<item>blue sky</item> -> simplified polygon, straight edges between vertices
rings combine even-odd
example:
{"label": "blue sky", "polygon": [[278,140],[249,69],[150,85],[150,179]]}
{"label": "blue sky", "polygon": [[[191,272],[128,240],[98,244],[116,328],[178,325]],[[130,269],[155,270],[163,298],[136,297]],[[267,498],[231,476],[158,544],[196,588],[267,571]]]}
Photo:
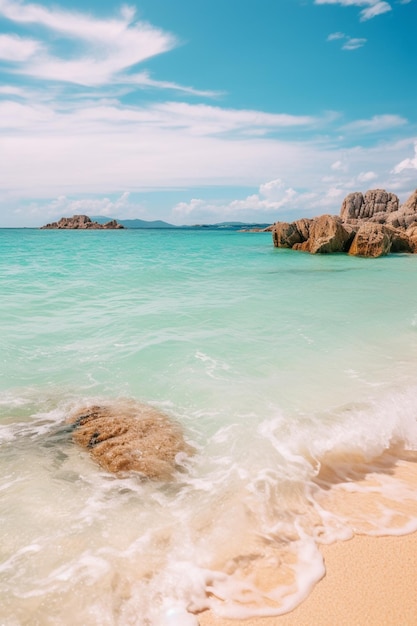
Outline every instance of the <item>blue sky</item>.
{"label": "blue sky", "polygon": [[338,213],[346,193],[380,187],[396,193],[403,202],[417,186],[417,45],[416,40],[417,0],[139,0],[125,4],[107,0],[40,1],[0,0],[0,226],[38,226],[55,219],[79,213],[120,218],[162,219],[178,225],[231,220],[268,223],[324,213]]}

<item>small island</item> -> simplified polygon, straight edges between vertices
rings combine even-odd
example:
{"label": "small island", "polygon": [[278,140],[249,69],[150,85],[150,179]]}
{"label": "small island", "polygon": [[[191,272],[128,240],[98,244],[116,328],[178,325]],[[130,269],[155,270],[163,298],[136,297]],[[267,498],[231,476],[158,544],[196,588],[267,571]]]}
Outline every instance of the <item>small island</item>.
{"label": "small island", "polygon": [[72,217],[63,217],[57,222],[48,223],[40,229],[105,229],[122,229],[125,227],[114,219],[104,224],[92,221],[87,215],[75,215]]}

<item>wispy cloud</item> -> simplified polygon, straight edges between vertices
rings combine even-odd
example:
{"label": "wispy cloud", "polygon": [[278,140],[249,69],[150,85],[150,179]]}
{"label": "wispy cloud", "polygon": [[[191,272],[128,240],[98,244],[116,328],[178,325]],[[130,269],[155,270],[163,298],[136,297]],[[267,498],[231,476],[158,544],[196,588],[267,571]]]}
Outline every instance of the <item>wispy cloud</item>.
{"label": "wispy cloud", "polygon": [[347,37],[344,33],[340,32],[336,32],[331,34],[327,37],[327,41],[330,41],[343,39]]}
{"label": "wispy cloud", "polygon": [[392,6],[384,0],[315,0],[315,4],[320,5],[326,4],[339,5],[343,7],[355,6],[358,7],[364,7],[360,12],[360,20],[365,21],[392,10]]}
{"label": "wispy cloud", "polygon": [[414,145],[414,157],[404,159],[400,162],[393,168],[392,173],[396,174],[400,174],[402,172],[406,170],[417,170],[417,141]]}
{"label": "wispy cloud", "polygon": [[341,32],[336,32],[331,34],[327,37],[327,41],[343,41],[342,50],[354,50],[364,46],[368,39],[362,38],[353,38]]}
{"label": "wispy cloud", "polygon": [[399,115],[393,115],[387,114],[385,115],[376,115],[369,119],[357,120],[347,124],[342,127],[342,130],[350,132],[363,133],[374,133],[379,132],[407,124],[407,120]]}
{"label": "wispy cloud", "polygon": [[364,46],[368,39],[364,38],[349,38],[344,44],[342,47],[343,50],[355,50]]}
{"label": "wispy cloud", "polygon": [[357,177],[358,182],[365,182],[367,183],[374,180],[378,177],[376,173],[372,171],[368,171],[364,172],[360,172]]}
{"label": "wispy cloud", "polygon": [[46,136],[73,133],[77,135],[87,132],[103,133],[125,132],[128,128],[132,134],[141,131],[145,128],[155,130],[177,130],[190,135],[210,136],[227,133],[237,135],[266,135],[271,132],[293,128],[310,129],[327,121],[327,117],[300,116],[281,113],[268,113],[257,110],[245,110],[229,109],[207,105],[181,102],[169,102],[155,103],[145,106],[124,106],[119,102],[112,100],[105,100],[79,104],[72,102],[67,106],[63,103],[42,103],[23,98],[23,91],[19,95],[19,101],[12,100],[13,88],[4,88],[3,95],[0,90],[0,129],[9,130],[20,128],[36,133],[41,130]]}
{"label": "wispy cloud", "polygon": [[[17,25],[32,26],[36,33],[39,25],[51,33],[52,37],[39,41],[35,39],[25,39],[16,35],[2,35],[0,39],[0,59],[14,61],[13,67],[8,68],[10,72],[43,80],[64,82],[87,86],[97,86],[119,82],[163,88],[180,89],[193,93],[191,86],[183,88],[175,83],[159,82],[150,78],[148,73],[129,73],[134,66],[175,47],[178,43],[173,35],[144,22],[135,20],[134,9],[124,7],[116,18],[98,19],[85,14],[10,0],[0,0],[0,16]],[[71,55],[60,53],[59,45],[63,43],[72,45]]]}

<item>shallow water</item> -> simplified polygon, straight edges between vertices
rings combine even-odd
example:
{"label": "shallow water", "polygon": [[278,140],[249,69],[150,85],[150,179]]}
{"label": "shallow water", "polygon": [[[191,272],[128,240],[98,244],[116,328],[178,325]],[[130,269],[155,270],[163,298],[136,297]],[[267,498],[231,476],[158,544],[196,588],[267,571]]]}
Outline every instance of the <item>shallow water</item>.
{"label": "shallow water", "polygon": [[[409,532],[417,527],[417,496],[406,470],[416,467],[417,434],[417,255],[397,255],[375,260],[338,256],[314,256],[273,248],[270,234],[191,231],[44,231],[0,229],[0,402],[1,528],[0,603],[4,625],[177,625],[198,624],[198,612],[208,607],[228,617],[281,613],[301,601],[324,572],[319,543],[346,538],[356,531],[374,534]],[[121,477],[106,473],[61,429],[70,413],[85,404],[111,400],[147,403],[179,422],[196,453],[183,461],[174,482],[145,481],[135,474]]]}

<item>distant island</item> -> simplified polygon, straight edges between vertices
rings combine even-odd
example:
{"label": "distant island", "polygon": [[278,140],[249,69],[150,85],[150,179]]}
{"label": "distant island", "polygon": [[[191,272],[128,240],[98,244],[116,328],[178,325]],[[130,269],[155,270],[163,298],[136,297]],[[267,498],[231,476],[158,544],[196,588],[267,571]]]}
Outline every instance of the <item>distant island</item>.
{"label": "distant island", "polygon": [[[120,219],[117,221],[126,228],[133,229],[159,229],[204,230],[256,230],[261,231],[271,226],[271,223],[249,223],[237,221],[232,221],[216,223],[185,225],[176,225],[160,220],[149,221],[140,219]],[[94,216],[91,218],[100,223],[103,223],[107,219],[102,216]]]}
{"label": "distant island", "polygon": [[176,229],[199,230],[224,230],[247,231],[263,231],[271,227],[271,224],[235,222],[224,222],[212,224],[201,224],[177,226],[161,220],[148,221],[139,219],[117,219],[100,216],[89,217],[85,215],[75,215],[71,217],[62,217],[59,221],[46,224],[40,228],[42,229],[118,229],[122,228],[129,229]]}
{"label": "distant island", "polygon": [[122,229],[125,227],[114,219],[104,223],[104,224],[94,221],[89,217],[85,215],[75,215],[72,217],[63,217],[57,222],[48,223],[40,229],[79,229],[83,230],[90,229]]}

